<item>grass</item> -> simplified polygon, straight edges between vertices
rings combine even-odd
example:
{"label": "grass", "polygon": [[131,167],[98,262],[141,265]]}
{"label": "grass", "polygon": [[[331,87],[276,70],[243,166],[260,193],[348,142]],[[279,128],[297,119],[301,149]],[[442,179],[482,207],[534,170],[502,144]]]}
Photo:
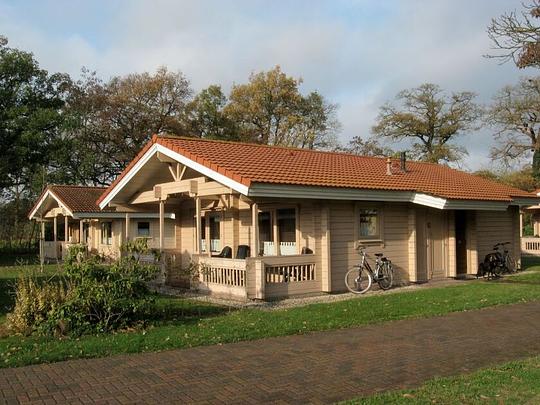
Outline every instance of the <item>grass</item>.
{"label": "grass", "polygon": [[[358,326],[401,319],[429,317],[453,312],[478,309],[498,305],[540,300],[540,266],[534,272],[506,278],[499,281],[464,283],[457,286],[425,289],[407,292],[369,296],[340,302],[317,304],[283,310],[267,311],[256,309],[237,310],[174,297],[157,297],[156,314],[151,326],[143,330],[126,331],[114,334],[90,335],[75,339],[69,338],[61,339],[33,336],[29,337],[11,336],[0,338],[0,367],[20,366],[37,363],[52,362],[73,358],[85,358],[109,356],[115,354],[145,352],[249,340]],[[0,269],[1,308],[0,317],[4,315],[13,299],[3,288],[10,289],[19,270],[5,267]],[[48,274],[54,271],[54,267],[47,267]]]}
{"label": "grass", "polygon": [[479,370],[469,374],[465,374],[453,377],[431,379],[416,389],[408,390],[392,391],[344,402],[341,405],[349,405],[360,404],[364,405],[387,404],[469,404],[483,403],[487,404],[540,403],[540,356],[509,362],[499,366]]}

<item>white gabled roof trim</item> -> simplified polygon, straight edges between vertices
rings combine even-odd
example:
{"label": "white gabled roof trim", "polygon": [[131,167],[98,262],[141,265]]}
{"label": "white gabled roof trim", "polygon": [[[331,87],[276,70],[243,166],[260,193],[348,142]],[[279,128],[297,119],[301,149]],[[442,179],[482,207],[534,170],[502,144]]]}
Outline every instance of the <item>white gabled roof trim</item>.
{"label": "white gabled roof trim", "polygon": [[162,145],[155,143],[137,162],[134,166],[114,187],[98,206],[102,209],[105,208],[114,198],[119,193],[148,161],[153,156],[158,152],[159,152],[200,173],[242,194],[247,195],[249,189],[248,187],[229,178],[180,154]]}
{"label": "white gabled roof trim", "polygon": [[57,196],[49,189],[42,197],[35,206],[35,207],[29,215],[29,219],[34,219],[35,215],[39,209],[40,207],[45,201],[48,197],[52,198],[58,203],[59,207],[67,211],[68,215],[72,216],[73,218],[73,214],[69,208],[63,203],[62,202],[58,196]]}
{"label": "white gabled roof trim", "polygon": [[200,164],[160,144],[156,144],[158,151],[164,154],[186,166],[240,193],[247,196],[250,188],[242,184],[203,165]]}

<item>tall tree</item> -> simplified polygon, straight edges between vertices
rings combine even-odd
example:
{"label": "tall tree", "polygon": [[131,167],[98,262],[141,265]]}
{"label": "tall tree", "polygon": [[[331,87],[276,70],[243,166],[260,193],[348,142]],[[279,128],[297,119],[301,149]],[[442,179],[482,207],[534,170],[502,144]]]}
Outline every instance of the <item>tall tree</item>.
{"label": "tall tree", "polygon": [[132,74],[122,77],[114,77],[107,82],[103,82],[94,74],[86,72],[83,78],[72,87],[66,113],[70,119],[66,132],[66,140],[70,153],[65,154],[66,161],[60,163],[68,167],[73,181],[94,184],[108,184],[133,158],[154,133],[166,132],[173,134],[185,134],[186,130],[185,119],[186,105],[190,100],[192,91],[186,78],[179,72],[170,72],[165,68],[161,68],[153,75],[148,73]]}
{"label": "tall tree", "polygon": [[188,127],[188,131],[191,135],[203,138],[214,139],[233,140],[241,140],[238,125],[225,114],[224,109],[227,104],[228,100],[219,85],[212,85],[197,94],[191,102],[187,104],[186,113],[186,123]]}
{"label": "tall tree", "polygon": [[49,166],[60,144],[59,134],[63,119],[62,109],[64,105],[65,92],[69,82],[69,76],[61,74],[50,74],[45,70],[41,69],[31,53],[9,47],[6,37],[0,37],[0,148],[2,155],[0,162],[0,192],[4,200],[13,201],[15,219],[13,233],[19,237],[19,220],[23,212],[24,199],[32,198],[42,186],[40,179],[44,168]]}
{"label": "tall tree", "polygon": [[376,137],[372,137],[365,139],[360,136],[355,136],[350,140],[348,144],[344,149],[344,151],[364,156],[369,156],[386,157],[394,155],[395,153],[391,148],[387,146],[382,144]]}
{"label": "tall tree", "polygon": [[415,158],[430,162],[455,162],[461,160],[467,151],[452,141],[467,131],[476,130],[478,121],[482,113],[481,109],[474,101],[476,95],[471,92],[465,92],[453,93],[448,97],[438,85],[426,83],[416,88],[400,91],[396,97],[397,105],[388,103],[381,107],[375,124],[372,129],[374,135],[387,137],[393,140],[408,140],[412,142],[412,154]]}
{"label": "tall tree", "polygon": [[531,67],[540,67],[540,26],[537,21],[540,17],[540,0],[533,0],[531,3],[523,5],[523,10],[519,13],[514,11],[504,14],[497,18],[492,19],[491,23],[487,28],[488,35],[492,42],[495,53],[486,55],[489,58],[496,58],[503,62],[512,61],[520,68]]}
{"label": "tall tree", "polygon": [[230,95],[228,104],[224,110],[225,114],[238,124],[244,138],[263,144],[282,145],[308,148],[327,147],[332,142],[332,137],[339,127],[335,114],[337,106],[329,103],[317,92],[310,93],[306,96],[302,95],[299,90],[302,80],[289,77],[278,66],[271,70],[251,75],[248,83],[233,86]]}
{"label": "tall tree", "polygon": [[486,116],[486,121],[497,129],[495,135],[499,144],[492,149],[492,158],[501,160],[508,165],[514,164],[516,159],[533,157],[533,176],[540,182],[540,77],[535,78],[522,78],[515,86],[506,86],[496,94]]}

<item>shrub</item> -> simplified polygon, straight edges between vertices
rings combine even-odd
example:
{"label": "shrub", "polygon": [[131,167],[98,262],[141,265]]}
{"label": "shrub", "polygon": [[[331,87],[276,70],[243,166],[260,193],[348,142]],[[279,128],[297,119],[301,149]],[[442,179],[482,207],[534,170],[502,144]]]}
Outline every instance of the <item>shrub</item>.
{"label": "shrub", "polygon": [[69,294],[69,286],[64,280],[54,279],[50,279],[45,282],[41,282],[34,274],[25,274],[18,279],[16,287],[16,295],[15,306],[12,312],[7,315],[7,327],[11,332],[27,335],[37,332],[41,332],[49,327],[45,325],[53,314],[57,311],[64,305]]}
{"label": "shrub", "polygon": [[[15,309],[9,316],[14,326],[11,330],[18,333],[31,333],[36,332],[49,335],[60,334],[78,335],[89,333],[107,332],[130,326],[144,319],[149,313],[153,301],[145,283],[155,277],[157,266],[142,264],[139,259],[142,253],[140,246],[131,246],[122,258],[111,264],[102,263],[96,258],[87,258],[80,254],[75,246],[74,251],[69,253],[65,265],[65,281],[51,280],[41,284],[23,278],[18,282]],[[31,311],[36,311],[36,315],[32,316]]]}

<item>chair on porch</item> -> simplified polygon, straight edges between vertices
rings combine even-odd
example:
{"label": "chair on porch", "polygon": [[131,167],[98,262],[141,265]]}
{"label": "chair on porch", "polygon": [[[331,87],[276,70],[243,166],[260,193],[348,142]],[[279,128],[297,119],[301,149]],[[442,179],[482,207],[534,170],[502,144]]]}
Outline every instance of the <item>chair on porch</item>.
{"label": "chair on porch", "polygon": [[237,249],[236,258],[237,259],[245,259],[250,256],[250,247],[247,245],[239,245]]}
{"label": "chair on porch", "polygon": [[228,246],[225,246],[219,254],[214,257],[227,258],[232,258],[232,248]]}

